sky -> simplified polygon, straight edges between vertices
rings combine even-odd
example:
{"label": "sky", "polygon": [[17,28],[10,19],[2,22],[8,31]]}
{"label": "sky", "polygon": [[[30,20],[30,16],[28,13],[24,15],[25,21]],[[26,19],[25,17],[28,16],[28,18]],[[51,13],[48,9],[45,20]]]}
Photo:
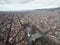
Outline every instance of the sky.
{"label": "sky", "polygon": [[0,0],[0,11],[15,11],[28,10],[38,9],[42,9],[53,8],[60,7],[60,0]]}

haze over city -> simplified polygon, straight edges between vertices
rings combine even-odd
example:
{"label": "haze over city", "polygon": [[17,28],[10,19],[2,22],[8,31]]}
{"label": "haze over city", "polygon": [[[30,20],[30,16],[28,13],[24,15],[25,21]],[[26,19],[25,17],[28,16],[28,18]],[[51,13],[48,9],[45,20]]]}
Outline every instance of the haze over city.
{"label": "haze over city", "polygon": [[59,3],[60,5],[60,0],[0,0],[0,11],[14,11],[27,10],[39,9],[43,9],[52,8],[60,7]]}

